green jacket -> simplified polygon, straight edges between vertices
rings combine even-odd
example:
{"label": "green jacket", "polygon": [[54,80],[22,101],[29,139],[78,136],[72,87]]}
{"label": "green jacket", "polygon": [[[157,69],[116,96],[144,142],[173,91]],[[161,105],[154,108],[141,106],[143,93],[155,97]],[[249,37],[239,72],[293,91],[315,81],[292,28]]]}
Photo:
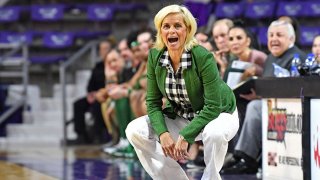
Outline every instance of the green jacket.
{"label": "green jacket", "polygon": [[[193,143],[195,138],[208,123],[218,117],[221,112],[231,113],[235,111],[236,105],[235,97],[231,89],[220,78],[216,63],[211,53],[201,46],[196,46],[191,49],[192,59],[192,67],[183,71],[183,77],[185,81],[187,92],[193,109],[197,115],[188,125],[179,132],[189,143]],[[147,96],[146,101],[148,114],[151,124],[158,136],[167,131],[168,131],[164,119],[164,114],[168,115],[170,118],[174,119],[175,117],[174,111],[171,103],[167,103],[166,109],[162,109],[162,98],[166,97],[165,88],[165,81],[167,74],[167,69],[159,64],[159,60],[165,49],[159,51],[155,49],[151,49],[149,53],[147,69]]]}

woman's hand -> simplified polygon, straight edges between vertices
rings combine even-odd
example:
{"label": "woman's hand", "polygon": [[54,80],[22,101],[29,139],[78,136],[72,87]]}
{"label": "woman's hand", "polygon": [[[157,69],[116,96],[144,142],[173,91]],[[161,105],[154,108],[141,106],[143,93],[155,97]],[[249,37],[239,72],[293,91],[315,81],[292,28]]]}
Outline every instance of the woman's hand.
{"label": "woman's hand", "polygon": [[175,151],[175,143],[171,136],[169,132],[165,132],[161,134],[159,138],[160,138],[160,142],[165,156],[167,157],[168,156],[176,160],[178,160],[175,157],[174,153]]}
{"label": "woman's hand", "polygon": [[95,94],[95,99],[100,103],[105,102],[108,97],[108,93],[106,88],[102,88],[98,90]]}
{"label": "woman's hand", "polygon": [[242,75],[241,80],[243,81],[250,77],[255,76],[256,72],[256,67],[254,66],[252,66],[246,69],[245,70],[243,74]]}
{"label": "woman's hand", "polygon": [[213,52],[213,55],[217,63],[218,65],[219,63],[220,69],[220,73],[221,77],[223,77],[226,69],[228,65],[228,63],[224,56],[225,52],[221,50],[219,51],[217,51]]}
{"label": "woman's hand", "polygon": [[185,140],[184,139],[180,134],[177,141],[177,143],[176,141],[174,156],[175,154],[175,159],[181,160],[184,159],[188,159],[190,155],[189,156],[188,149],[188,145],[189,143]]}
{"label": "woman's hand", "polygon": [[261,97],[256,94],[255,90],[251,88],[250,91],[251,89],[251,93],[247,94],[241,94],[239,95],[240,97],[250,101],[256,99],[261,99]]}
{"label": "woman's hand", "polygon": [[117,86],[113,86],[113,87],[108,89],[109,98],[110,96],[113,99],[120,99],[128,96],[128,89],[121,87],[123,86],[118,85]]}

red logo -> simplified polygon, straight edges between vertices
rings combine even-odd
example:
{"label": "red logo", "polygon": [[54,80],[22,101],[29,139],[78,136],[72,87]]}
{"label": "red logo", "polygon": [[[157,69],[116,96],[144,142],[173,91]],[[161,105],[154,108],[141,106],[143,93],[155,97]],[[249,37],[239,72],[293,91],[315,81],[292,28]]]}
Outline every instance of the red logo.
{"label": "red logo", "polygon": [[[319,147],[319,143],[318,138],[317,136],[316,138],[314,133],[313,138],[315,143],[314,152],[314,159],[317,167],[320,167],[320,160]],[[318,134],[318,125],[317,128],[317,133],[315,134]]]}

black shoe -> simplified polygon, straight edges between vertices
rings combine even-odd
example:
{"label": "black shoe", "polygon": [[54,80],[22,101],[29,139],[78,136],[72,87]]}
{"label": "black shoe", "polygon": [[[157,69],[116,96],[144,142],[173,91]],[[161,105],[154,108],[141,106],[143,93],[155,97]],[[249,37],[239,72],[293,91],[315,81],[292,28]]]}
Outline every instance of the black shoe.
{"label": "black shoe", "polygon": [[223,165],[223,168],[221,169],[226,169],[231,167],[237,164],[237,162],[238,164],[240,160],[241,159],[234,156],[229,157],[231,158],[226,159]]}
{"label": "black shoe", "polygon": [[223,174],[256,174],[258,169],[258,167],[251,166],[247,164],[244,160],[245,159],[241,159],[238,163],[229,168],[222,169],[220,173]]}
{"label": "black shoe", "polygon": [[67,140],[66,144],[69,145],[86,145],[91,144],[90,140],[81,136],[77,137],[76,139],[68,140]]}

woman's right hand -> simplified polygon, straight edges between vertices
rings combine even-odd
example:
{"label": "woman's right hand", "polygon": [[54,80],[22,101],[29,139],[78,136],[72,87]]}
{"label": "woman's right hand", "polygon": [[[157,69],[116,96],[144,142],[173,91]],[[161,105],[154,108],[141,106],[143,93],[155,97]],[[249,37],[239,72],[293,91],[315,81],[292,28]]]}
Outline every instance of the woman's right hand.
{"label": "woman's right hand", "polygon": [[172,138],[169,132],[165,132],[161,134],[159,138],[160,138],[160,142],[164,153],[166,157],[167,156],[168,156],[176,160],[174,154],[175,142]]}

